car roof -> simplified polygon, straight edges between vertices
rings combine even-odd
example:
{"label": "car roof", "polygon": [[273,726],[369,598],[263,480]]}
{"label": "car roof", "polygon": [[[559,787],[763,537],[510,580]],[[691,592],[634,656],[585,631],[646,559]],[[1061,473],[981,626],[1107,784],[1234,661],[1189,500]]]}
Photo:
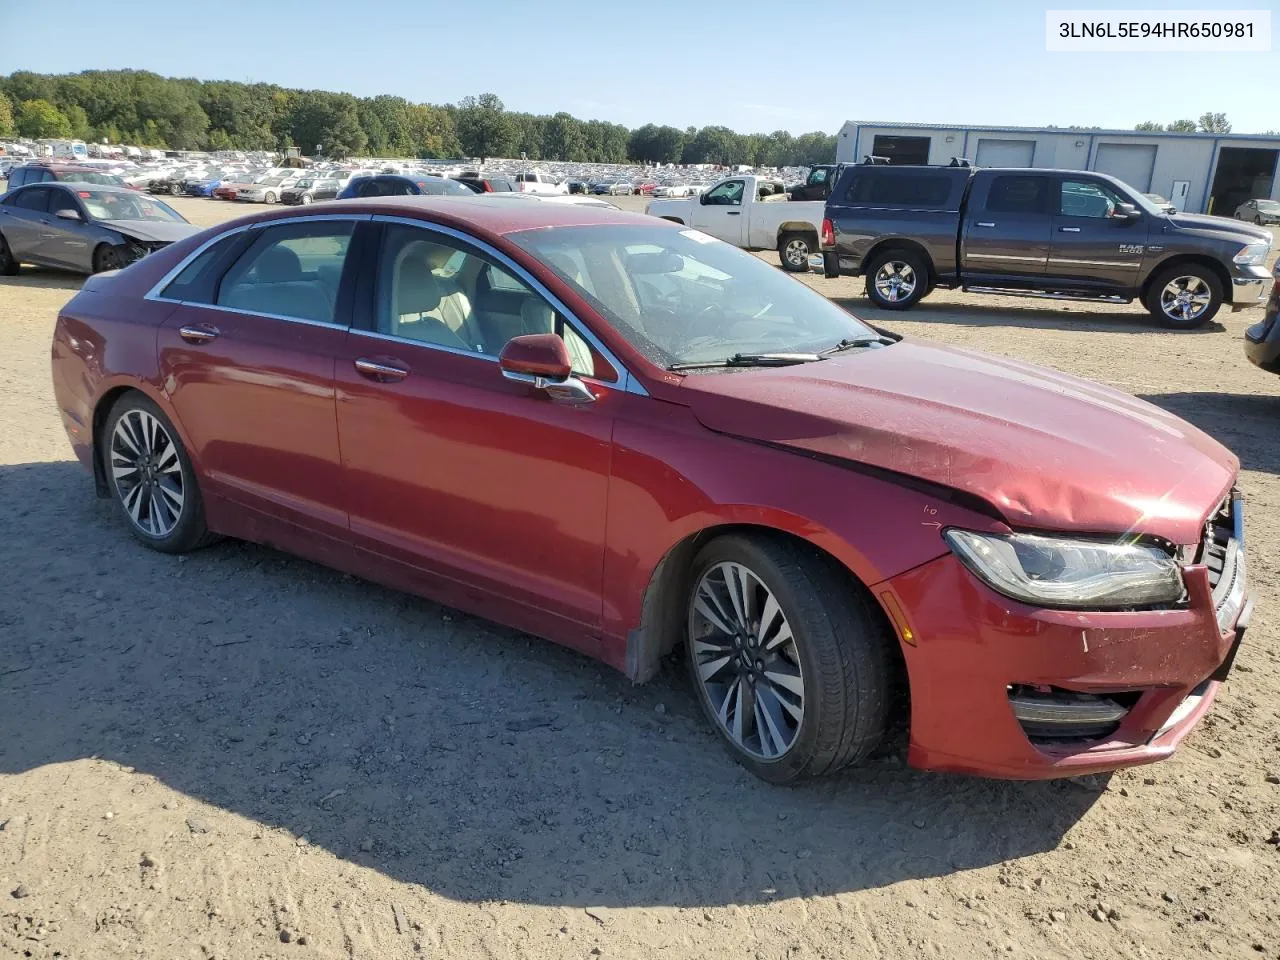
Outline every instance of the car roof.
{"label": "car roof", "polygon": [[[36,187],[57,188],[74,191],[92,190],[96,192],[115,193],[135,197],[144,196],[137,191],[126,186],[114,184],[103,184],[80,181],[45,181],[37,183],[25,184],[14,190],[23,190]],[[152,197],[146,197],[153,202],[158,202]]]}
{"label": "car roof", "polygon": [[[379,216],[398,216],[442,222],[450,221],[482,231],[500,235],[541,228],[615,224],[659,226],[676,226],[669,222],[637,213],[581,204],[495,202],[479,194],[471,196],[404,196],[335,201],[325,201],[324,214],[371,214]],[[267,221],[295,216],[320,216],[313,208],[305,214],[295,212],[267,212],[254,219]]]}

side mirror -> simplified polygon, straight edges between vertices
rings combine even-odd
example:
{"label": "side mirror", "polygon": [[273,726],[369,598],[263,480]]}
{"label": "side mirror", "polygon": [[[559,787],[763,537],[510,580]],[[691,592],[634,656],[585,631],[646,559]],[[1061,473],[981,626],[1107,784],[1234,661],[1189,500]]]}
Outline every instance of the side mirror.
{"label": "side mirror", "polygon": [[83,218],[78,210],[65,208],[57,211],[55,216],[60,219],[77,222],[82,222]]}
{"label": "side mirror", "polygon": [[707,193],[702,193],[698,195],[698,200],[701,205],[708,205],[709,202]]}
{"label": "side mirror", "polygon": [[503,377],[509,380],[529,385],[546,393],[553,401],[568,404],[592,403],[596,398],[584,382],[572,375],[572,362],[565,340],[553,334],[533,334],[514,337],[506,344],[498,358]]}
{"label": "side mirror", "polygon": [[1133,220],[1140,219],[1141,213],[1134,204],[1126,203],[1121,203],[1116,205],[1114,215],[1115,217],[1126,220]]}

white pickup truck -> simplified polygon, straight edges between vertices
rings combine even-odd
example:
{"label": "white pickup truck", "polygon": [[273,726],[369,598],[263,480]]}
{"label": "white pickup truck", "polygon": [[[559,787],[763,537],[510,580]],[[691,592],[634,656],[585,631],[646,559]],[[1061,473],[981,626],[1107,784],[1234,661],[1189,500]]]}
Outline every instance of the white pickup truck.
{"label": "white pickup truck", "polygon": [[523,172],[514,176],[519,192],[537,194],[567,195],[569,191],[566,183],[558,183],[542,172]]}
{"label": "white pickup truck", "polygon": [[783,182],[761,177],[739,175],[720,180],[703,191],[699,196],[688,199],[657,199],[647,205],[645,213],[692,227],[702,232],[748,250],[774,249],[778,252],[784,270],[801,272],[810,270],[810,256],[820,253],[820,237],[825,205],[823,201],[789,201]]}

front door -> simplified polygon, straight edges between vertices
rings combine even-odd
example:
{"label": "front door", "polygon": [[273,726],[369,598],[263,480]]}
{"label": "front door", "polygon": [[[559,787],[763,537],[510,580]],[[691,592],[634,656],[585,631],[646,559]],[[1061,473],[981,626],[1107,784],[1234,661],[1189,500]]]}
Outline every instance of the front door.
{"label": "front door", "polygon": [[[92,265],[93,255],[98,230],[87,222],[85,210],[70,188],[52,187],[50,191],[49,213],[39,249],[41,259],[52,264],[81,269]],[[60,211],[75,213],[77,220],[58,216]]]}
{"label": "front door", "polygon": [[[441,600],[474,609],[482,602],[496,618],[532,631],[577,638],[575,645],[591,651],[599,639],[606,512],[614,410],[623,395],[603,372],[594,353],[538,291],[487,251],[428,228],[389,221],[385,224],[370,315],[352,329],[337,364],[338,416],[352,538],[357,547],[403,566],[427,572]],[[596,394],[594,403],[562,406],[531,385],[506,379],[495,360],[511,335],[552,331],[566,337],[577,369]]]}
{"label": "front door", "polygon": [[1052,180],[1047,174],[1019,173],[980,176],[974,186],[963,225],[961,260],[962,274],[968,282],[1027,285],[1040,281],[1045,271],[1051,235],[1049,201]]}
{"label": "front door", "polygon": [[356,222],[350,218],[281,224],[261,229],[220,279],[200,289],[169,294],[184,301],[157,333],[161,377],[190,441],[191,449],[211,493],[285,521],[337,537],[346,536],[334,394],[334,363],[345,342],[347,322],[337,305],[345,259]]}
{"label": "front door", "polygon": [[747,183],[746,179],[732,179],[721,183],[699,197],[695,203],[692,226],[712,236],[740,247],[744,243],[746,219],[744,212],[746,205],[745,191]]}
{"label": "front door", "polygon": [[1117,208],[1120,204],[1132,202],[1104,182],[1086,177],[1065,176],[1059,179],[1055,191],[1056,214],[1053,220],[1053,235],[1048,272],[1058,282],[1083,289],[1122,295],[1138,286],[1139,271],[1145,254],[1148,226],[1145,214],[1137,220],[1121,216]]}

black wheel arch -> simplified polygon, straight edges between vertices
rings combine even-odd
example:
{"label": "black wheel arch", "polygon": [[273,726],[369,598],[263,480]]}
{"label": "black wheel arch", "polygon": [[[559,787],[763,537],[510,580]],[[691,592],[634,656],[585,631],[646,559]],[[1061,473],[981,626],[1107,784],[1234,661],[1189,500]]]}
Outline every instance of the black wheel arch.
{"label": "black wheel arch", "polygon": [[937,282],[938,271],[926,246],[918,241],[900,237],[890,237],[877,242],[865,255],[859,267],[859,272],[864,274],[869,267],[875,260],[883,255],[898,251],[908,252],[920,257],[928,270],[928,280],[931,285]]}
{"label": "black wheel arch", "polygon": [[[679,646],[685,631],[685,600],[692,585],[693,563],[698,553],[710,541],[729,535],[788,542],[803,547],[805,551],[829,566],[851,590],[862,593],[870,610],[882,620],[889,636],[899,636],[880,602],[859,578],[832,554],[804,538],[774,527],[753,524],[725,523],[703,528],[685,537],[670,548],[656,567],[645,590],[639,625],[628,633],[625,673],[634,683],[646,683],[659,673],[662,661]],[[895,645],[892,655],[905,692],[906,668],[901,649]]]}
{"label": "black wheel arch", "polygon": [[1230,272],[1220,260],[1205,254],[1173,254],[1160,261],[1151,268],[1138,290],[1138,299],[1145,303],[1155,280],[1169,269],[1184,266],[1198,266],[1206,268],[1216,276],[1222,287],[1223,303],[1232,303],[1233,284]]}

